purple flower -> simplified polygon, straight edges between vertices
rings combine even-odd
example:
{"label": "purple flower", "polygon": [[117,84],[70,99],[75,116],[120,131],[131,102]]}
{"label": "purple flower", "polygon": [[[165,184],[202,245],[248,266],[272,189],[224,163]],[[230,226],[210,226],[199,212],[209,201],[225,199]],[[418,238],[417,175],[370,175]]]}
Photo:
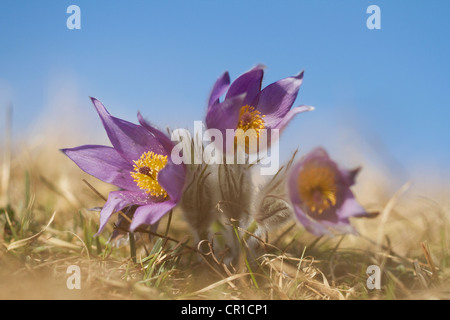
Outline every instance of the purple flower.
{"label": "purple flower", "polygon": [[[211,93],[209,99],[206,117],[206,127],[220,130],[224,138],[226,135],[226,129],[241,129],[245,132],[250,129],[254,129],[253,133],[259,138],[262,129],[266,129],[269,137],[271,129],[278,129],[282,131],[293,117],[299,113],[312,110],[312,107],[302,105],[292,108],[303,80],[303,71],[295,76],[286,78],[273,83],[261,90],[262,81],[264,73],[264,66],[258,65],[240,76],[230,84],[230,79],[227,71],[218,79],[214,85]],[[220,102],[220,97],[226,92],[225,98]]]}
{"label": "purple flower", "polygon": [[129,230],[134,231],[139,225],[152,225],[159,221],[163,215],[175,207],[181,197],[185,178],[185,169],[183,165],[175,165],[170,158],[173,143],[167,136],[147,123],[138,111],[139,125],[111,116],[101,102],[95,99],[91,98],[113,147],[97,145],[86,145],[69,149],[61,150],[85,172],[103,181],[118,186],[121,190],[110,192],[107,200],[100,213],[100,226],[97,235],[102,231],[112,214],[130,206],[137,206]]}
{"label": "purple flower", "polygon": [[290,199],[294,209],[295,215],[302,225],[310,232],[318,236],[326,234],[331,235],[330,228],[341,233],[357,233],[353,226],[352,227],[348,218],[353,217],[369,216],[366,212],[356,200],[350,188],[354,184],[355,178],[360,168],[349,170],[340,169],[334,161],[330,159],[326,151],[321,148],[316,148],[292,167],[290,175],[288,179],[288,190]]}

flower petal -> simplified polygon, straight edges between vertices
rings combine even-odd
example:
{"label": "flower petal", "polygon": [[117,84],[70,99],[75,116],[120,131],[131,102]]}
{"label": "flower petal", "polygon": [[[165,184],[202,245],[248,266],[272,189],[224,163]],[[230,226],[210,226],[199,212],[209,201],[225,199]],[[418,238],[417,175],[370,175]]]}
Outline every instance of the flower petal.
{"label": "flower petal", "polygon": [[287,189],[290,200],[293,205],[298,205],[302,202],[299,195],[298,188],[298,179],[299,173],[303,165],[303,161],[299,161],[293,165],[290,171],[287,182]]}
{"label": "flower petal", "polygon": [[128,162],[112,147],[96,145],[85,145],[74,148],[61,149],[61,151],[65,154],[81,168],[85,172],[103,181],[124,189],[132,191],[138,191],[139,189],[130,174],[133,169],[132,165]]}
{"label": "flower petal", "polygon": [[143,127],[153,134],[158,141],[165,150],[168,156],[169,154],[169,157],[171,153],[174,146],[174,144],[167,135],[162,132],[151,125],[144,119],[140,112],[137,113],[138,120],[142,127]]}
{"label": "flower petal", "polygon": [[152,225],[157,222],[170,210],[176,206],[176,202],[172,201],[166,201],[160,202],[150,203],[144,206],[142,206],[136,209],[132,222],[130,226],[130,230],[133,231],[142,224],[147,225]]}
{"label": "flower petal", "polygon": [[163,133],[146,122],[142,116],[138,111],[138,119],[141,125],[155,135],[155,136],[164,148],[165,148],[168,155],[168,161],[166,165],[158,174],[158,183],[166,190],[169,195],[170,199],[177,201],[181,198],[181,194],[185,179],[185,168],[183,164],[175,165],[171,160],[171,153],[174,145],[172,141]]}
{"label": "flower petal", "polygon": [[119,211],[128,206],[133,205],[137,205],[141,206],[146,205],[151,202],[150,201],[149,197],[145,194],[141,192],[123,191],[114,191],[109,193],[108,199],[102,209],[100,215],[100,225],[99,230],[96,235],[100,234],[106,225],[112,214]]}
{"label": "flower petal", "polygon": [[241,107],[246,95],[244,94],[239,95],[225,100],[221,103],[216,104],[209,109],[206,116],[206,124],[207,128],[214,128],[223,131],[227,129],[231,129],[236,130],[239,119],[240,111]]}
{"label": "flower petal", "polygon": [[181,198],[185,180],[186,173],[184,164],[174,164],[171,160],[169,155],[169,160],[166,165],[158,174],[157,178],[158,182],[163,189],[167,192],[171,200],[178,202]]}
{"label": "flower petal", "polygon": [[264,65],[258,65],[246,72],[233,81],[230,86],[226,95],[225,99],[231,98],[245,93],[246,96],[241,107],[245,105],[251,105],[260,92],[261,88],[262,80],[264,73],[263,68],[264,70]]}
{"label": "flower petal", "polygon": [[119,154],[131,163],[135,160],[139,159],[144,152],[152,151],[158,154],[167,155],[165,150],[153,134],[143,127],[121,119],[111,116],[101,102],[94,98],[91,99],[101,119],[108,136],[112,144]]}
{"label": "flower petal", "polygon": [[210,96],[208,104],[208,109],[214,104],[218,102],[219,99],[224,93],[228,88],[230,84],[230,79],[229,74],[228,72],[224,72],[221,77],[219,77],[214,85],[212,90]]}
{"label": "flower petal", "polygon": [[361,169],[361,167],[357,167],[357,168],[350,170],[341,169],[340,171],[344,181],[349,185],[347,186],[352,186],[355,182],[356,177]]}
{"label": "flower petal", "polygon": [[278,129],[281,131],[283,130],[296,114],[300,113],[314,110],[314,107],[303,105],[299,106],[291,109],[283,118],[277,118],[279,117],[272,115],[274,114],[267,115],[264,119],[267,128]]}
{"label": "flower petal", "polygon": [[226,139],[227,135],[227,129],[236,130],[239,120],[240,111],[243,101],[245,97],[245,93],[238,96],[224,100],[222,103],[218,103],[216,104],[208,110],[205,121],[207,129],[216,129],[220,131],[223,138],[222,145],[217,145],[218,148],[222,148],[222,152],[226,153],[225,152],[234,146],[234,134],[232,139]]}
{"label": "flower petal", "polygon": [[293,204],[300,205],[303,203],[299,195],[298,188],[298,180],[299,174],[305,164],[311,161],[324,163],[324,162],[328,165],[333,167],[333,169],[337,171],[337,167],[336,166],[329,157],[329,156],[325,149],[321,147],[316,147],[293,165],[290,171],[288,180],[287,182],[288,192],[290,200]]}
{"label": "flower petal", "polygon": [[337,209],[336,213],[339,218],[339,220],[347,219],[351,217],[358,217],[369,216],[369,215],[365,210],[357,201],[350,189],[348,189],[346,194],[345,199],[341,206]]}
{"label": "flower petal", "polygon": [[285,78],[269,85],[262,90],[259,95],[257,110],[266,116],[270,115],[275,118],[283,118],[288,113],[297,97],[298,91],[302,83],[304,71],[303,71],[296,76]]}
{"label": "flower petal", "polygon": [[331,161],[327,151],[322,147],[316,147],[305,156],[304,160],[301,161],[303,162],[307,162],[311,160],[316,160],[318,159],[326,161]]}
{"label": "flower petal", "polygon": [[355,228],[351,225],[349,220],[348,219],[344,219],[337,222],[322,221],[320,222],[323,226],[327,227],[335,233],[340,234],[350,234],[357,235],[359,234]]}
{"label": "flower petal", "polygon": [[300,207],[294,205],[294,211],[296,216],[300,223],[304,226],[306,230],[313,234],[317,236],[327,235],[331,236],[332,234],[328,229],[327,227],[320,223],[311,219],[302,211]]}

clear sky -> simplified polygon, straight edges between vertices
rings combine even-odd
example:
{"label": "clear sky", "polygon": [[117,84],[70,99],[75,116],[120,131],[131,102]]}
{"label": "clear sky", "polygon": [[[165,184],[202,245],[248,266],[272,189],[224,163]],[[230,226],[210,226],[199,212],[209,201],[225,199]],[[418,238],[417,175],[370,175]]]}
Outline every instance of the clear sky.
{"label": "clear sky", "polygon": [[[288,156],[296,146],[304,153],[316,145],[322,145],[337,153],[352,145],[360,149],[368,159],[379,158],[401,168],[422,163],[447,171],[450,160],[450,36],[450,2],[439,0],[390,1],[384,0],[298,0],[288,1],[246,0],[242,1],[188,0],[179,1],[107,0],[42,0],[38,1],[2,0],[0,4],[0,107],[2,120],[6,104],[12,103],[14,107],[14,136],[18,137],[46,115],[53,113],[64,116],[59,110],[72,109],[72,113],[95,125],[101,126],[88,97],[93,96],[101,100],[113,114],[134,122],[139,109],[148,119],[161,127],[193,127],[193,120],[203,120],[208,95],[215,79],[227,69],[233,79],[260,62],[267,66],[264,85],[305,70],[304,82],[296,103],[313,105],[317,110],[296,116],[282,137],[281,151]],[[366,27],[367,7],[374,4],[381,8],[381,30],[370,30]],[[73,4],[81,8],[81,30],[70,30],[66,27],[67,7]]]}

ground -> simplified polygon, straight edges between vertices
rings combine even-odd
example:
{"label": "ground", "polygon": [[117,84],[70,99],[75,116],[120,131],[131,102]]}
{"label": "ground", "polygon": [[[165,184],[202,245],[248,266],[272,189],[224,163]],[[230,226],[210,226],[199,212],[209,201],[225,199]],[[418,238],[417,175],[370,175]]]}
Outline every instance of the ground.
{"label": "ground", "polygon": [[[115,188],[85,174],[50,144],[32,148],[26,144],[7,153],[2,162],[2,201],[0,208],[0,299],[277,299],[450,299],[449,207],[444,198],[432,198],[409,192],[410,185],[406,183],[391,194],[382,186],[373,189],[373,184],[382,182],[361,183],[357,193],[363,205],[380,213],[376,217],[351,221],[361,234],[318,238],[306,232],[300,224],[292,220],[262,238],[251,232],[243,230],[241,258],[233,264],[225,263],[210,245],[212,241],[220,241],[220,234],[198,246],[183,216],[176,211],[162,219],[155,234],[144,233],[136,235],[136,260],[130,257],[130,246],[126,233],[121,241],[107,242],[113,229],[113,222],[99,237],[93,237],[98,228],[99,211],[91,208],[101,207],[105,201],[98,194],[105,196]],[[372,265],[378,266],[381,274],[380,288],[369,288],[367,268]],[[75,282],[70,266],[79,266],[80,289],[69,289]],[[253,242],[252,251],[245,250],[246,243]]]}

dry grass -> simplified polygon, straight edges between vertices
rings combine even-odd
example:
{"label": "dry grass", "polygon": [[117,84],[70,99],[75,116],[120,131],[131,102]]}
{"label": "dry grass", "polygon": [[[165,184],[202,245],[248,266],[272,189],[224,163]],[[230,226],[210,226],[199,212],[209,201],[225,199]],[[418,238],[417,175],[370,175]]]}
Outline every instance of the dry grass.
{"label": "dry grass", "polygon": [[[8,148],[3,148],[0,218],[0,299],[446,299],[450,298],[449,205],[414,193],[406,185],[395,194],[387,194],[381,186],[360,181],[358,192],[364,205],[381,212],[377,218],[353,221],[362,235],[331,238],[315,238],[293,221],[262,239],[250,232],[242,239],[244,248],[247,241],[253,241],[259,248],[242,256],[242,262],[235,266],[225,265],[220,261],[220,253],[213,250],[211,243],[204,241],[199,247],[194,243],[189,228],[180,213],[174,212],[169,223],[169,216],[163,217],[156,235],[142,234],[137,243],[137,263],[132,262],[128,245],[113,245],[107,242],[113,226],[97,238],[93,238],[98,226],[98,212],[87,209],[102,206],[104,202],[83,180],[87,181],[101,194],[106,196],[111,187],[83,173],[59,152],[57,143],[47,141],[32,147],[26,144],[22,147],[16,147],[9,155]],[[366,268],[374,263],[382,269],[382,289],[370,291],[366,286]],[[67,269],[71,264],[81,267],[82,290],[69,290],[66,285]],[[222,241],[219,234],[212,240]]]}

